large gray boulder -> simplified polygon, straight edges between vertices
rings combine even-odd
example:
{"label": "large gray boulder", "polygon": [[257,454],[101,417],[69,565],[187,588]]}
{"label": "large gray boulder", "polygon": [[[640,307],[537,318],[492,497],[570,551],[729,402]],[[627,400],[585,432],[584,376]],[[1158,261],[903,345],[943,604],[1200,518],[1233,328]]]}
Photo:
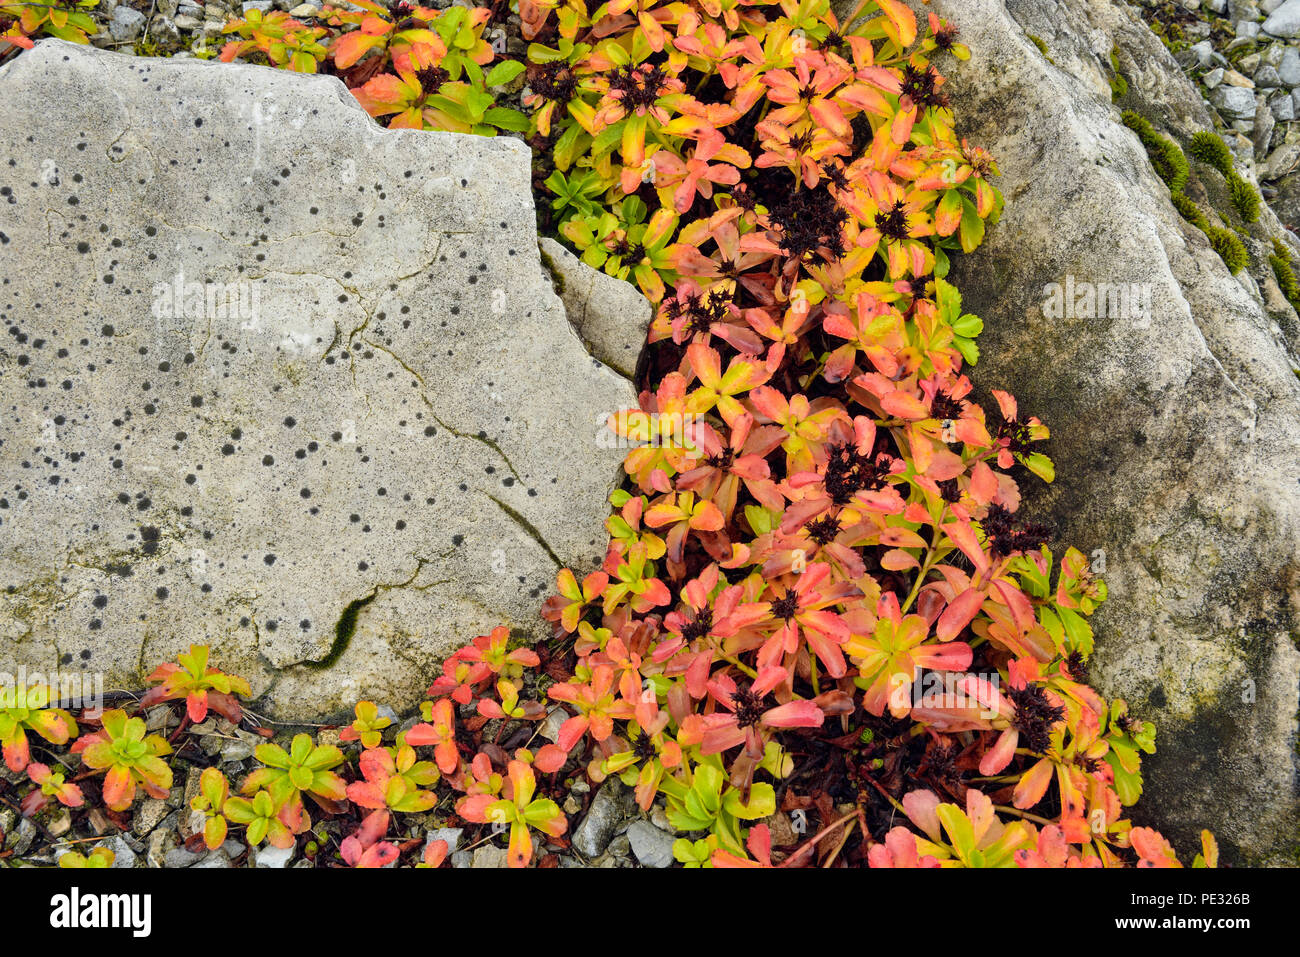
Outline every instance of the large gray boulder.
{"label": "large gray boulder", "polygon": [[0,336],[0,673],[19,667],[101,672],[107,687],[139,687],[145,670],[194,642],[209,642],[225,669],[247,676],[276,717],[321,718],[367,696],[398,707],[418,701],[448,650],[501,623],[533,636],[542,630],[538,610],[561,562],[589,569],[604,556],[606,514],[622,455],[598,434],[605,415],[636,404],[632,384],[590,355],[568,320],[538,253],[527,148],[519,141],[380,129],[336,80],[255,67],[132,58],[48,40],[0,68],[0,247],[0,312],[7,333]]}
{"label": "large gray boulder", "polygon": [[[975,254],[955,260],[954,275],[969,308],[987,321],[974,378],[980,388],[1006,387],[1050,426],[1058,479],[1050,487],[1027,477],[1025,510],[1055,524],[1060,544],[1075,544],[1102,564],[1111,596],[1094,618],[1098,647],[1090,665],[1102,692],[1127,699],[1135,712],[1158,723],[1158,753],[1144,760],[1146,791],[1135,817],[1163,829],[1183,853],[1191,853],[1200,827],[1213,828],[1230,862],[1295,863],[1300,827],[1295,741],[1300,655],[1300,391],[1295,313],[1280,295],[1266,263],[1267,237],[1284,233],[1270,212],[1250,231],[1251,269],[1232,277],[1201,232],[1182,221],[1142,148],[1111,102],[1111,54],[1115,53],[1131,88],[1124,102],[1179,138],[1213,124],[1201,100],[1161,44],[1127,6],[1104,0],[935,0],[924,8],[957,22],[974,55],[965,65],[944,57],[961,135],[990,150],[1000,165],[1007,212]],[[1153,305],[1099,318],[1049,318],[1044,307],[1051,283],[1064,285],[1071,276],[1076,283],[1140,284]],[[1195,163],[1192,197],[1227,210],[1219,175]],[[1047,56],[1028,38],[1031,34],[1045,42]]]}

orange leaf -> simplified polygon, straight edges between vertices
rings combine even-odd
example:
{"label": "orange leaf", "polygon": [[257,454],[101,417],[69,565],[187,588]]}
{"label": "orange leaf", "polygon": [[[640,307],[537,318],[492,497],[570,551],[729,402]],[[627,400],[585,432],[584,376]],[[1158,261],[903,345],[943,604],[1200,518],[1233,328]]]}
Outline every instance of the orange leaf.
{"label": "orange leaf", "polygon": [[1048,759],[1042,758],[1029,771],[1024,774],[1014,789],[1013,802],[1015,807],[1024,810],[1035,806],[1043,797],[1052,779],[1053,765]]}
{"label": "orange leaf", "polygon": [[915,17],[911,10],[900,0],[876,0],[877,4],[889,19],[896,30],[898,40],[904,48],[909,46],[915,41],[917,34],[917,25]]}

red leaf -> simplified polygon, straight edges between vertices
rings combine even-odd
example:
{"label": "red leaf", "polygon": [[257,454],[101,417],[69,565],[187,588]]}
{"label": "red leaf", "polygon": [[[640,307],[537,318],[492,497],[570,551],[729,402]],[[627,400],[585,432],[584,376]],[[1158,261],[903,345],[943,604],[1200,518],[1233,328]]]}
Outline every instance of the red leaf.
{"label": "red leaf", "polygon": [[962,631],[978,613],[984,601],[985,593],[981,590],[971,588],[959,595],[949,604],[940,617],[936,626],[936,637],[941,641],[950,641]]}

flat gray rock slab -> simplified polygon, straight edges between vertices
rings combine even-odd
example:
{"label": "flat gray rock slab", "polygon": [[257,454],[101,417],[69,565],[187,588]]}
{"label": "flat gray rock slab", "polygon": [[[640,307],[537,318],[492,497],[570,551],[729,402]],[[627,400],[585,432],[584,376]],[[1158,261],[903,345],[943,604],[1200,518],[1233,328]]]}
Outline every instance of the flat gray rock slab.
{"label": "flat gray rock slab", "polygon": [[0,70],[0,243],[0,672],[26,667],[101,672],[107,687],[138,687],[147,670],[193,642],[209,642],[224,669],[247,676],[277,717],[318,717],[366,696],[397,707],[419,700],[446,652],[501,623],[538,635],[538,609],[560,562],[589,569],[604,556],[607,503],[623,455],[597,434],[605,415],[636,404],[631,383],[588,354],[539,260],[527,147],[515,140],[380,129],[336,80],[249,66],[134,58],[47,40]]}

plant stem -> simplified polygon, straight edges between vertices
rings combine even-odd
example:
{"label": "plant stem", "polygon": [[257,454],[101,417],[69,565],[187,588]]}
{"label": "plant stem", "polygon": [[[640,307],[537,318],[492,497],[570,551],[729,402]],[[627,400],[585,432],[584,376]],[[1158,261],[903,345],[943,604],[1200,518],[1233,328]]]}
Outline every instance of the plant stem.
{"label": "plant stem", "polygon": [[921,589],[925,583],[929,572],[937,561],[939,543],[942,537],[942,532],[939,526],[943,519],[942,514],[936,523],[932,541],[927,551],[926,558],[918,574],[915,582],[905,601],[901,607],[901,613],[906,614],[918,596]]}
{"label": "plant stem", "polygon": [[1045,826],[1057,824],[1057,822],[1008,806],[994,805],[994,809],[1005,813],[1009,813]]}
{"label": "plant stem", "polygon": [[753,680],[757,679],[758,675],[756,670],[746,665],[733,656],[726,654],[716,640],[709,636],[709,642],[718,658],[725,661],[734,666]]}
{"label": "plant stem", "polygon": [[807,840],[777,867],[786,867],[815,847],[818,841],[836,828],[853,819],[859,815],[859,809],[856,808],[825,827],[815,835]]}

